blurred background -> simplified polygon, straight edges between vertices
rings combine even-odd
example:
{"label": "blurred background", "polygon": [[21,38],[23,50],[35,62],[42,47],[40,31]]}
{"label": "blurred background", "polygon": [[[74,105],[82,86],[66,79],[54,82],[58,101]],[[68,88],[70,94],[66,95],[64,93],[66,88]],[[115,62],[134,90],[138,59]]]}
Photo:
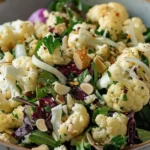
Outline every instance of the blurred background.
{"label": "blurred background", "polygon": [[[4,23],[5,22],[12,21],[18,19],[26,20],[30,15],[31,13],[37,9],[42,7],[46,7],[47,8],[51,0],[0,0],[0,24]],[[137,16],[141,18],[147,26],[148,27],[150,27],[150,0],[83,0],[83,1],[88,3],[92,5],[92,4],[101,3],[105,3],[110,2],[112,1],[121,3],[126,7],[128,11],[131,16]]]}
{"label": "blurred background", "polygon": [[49,4],[51,0],[0,0],[0,24],[5,22],[12,21],[17,19],[21,19],[26,20],[31,14],[31,13],[39,8],[44,7],[48,7],[48,3]]}

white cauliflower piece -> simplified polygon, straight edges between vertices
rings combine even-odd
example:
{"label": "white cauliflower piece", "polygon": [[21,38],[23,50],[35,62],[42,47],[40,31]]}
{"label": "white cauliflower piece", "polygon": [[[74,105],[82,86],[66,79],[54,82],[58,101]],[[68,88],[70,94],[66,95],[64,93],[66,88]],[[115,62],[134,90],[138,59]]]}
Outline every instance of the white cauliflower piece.
{"label": "white cauliflower piece", "polygon": [[67,148],[63,145],[62,145],[59,147],[54,148],[54,150],[67,150]]}
{"label": "white cauliflower piece", "polygon": [[146,28],[141,19],[136,17],[133,17],[133,18],[125,20],[123,24],[123,28],[122,29],[123,33],[127,34],[131,37],[131,41],[132,41],[130,44],[131,45],[135,45],[136,43],[133,43],[132,38],[134,38],[131,36],[135,36],[135,37],[137,41],[135,42],[139,43],[140,42],[144,43],[145,41],[143,33],[146,32]]}
{"label": "white cauliflower piece", "polygon": [[97,115],[96,119],[95,120],[95,121],[98,126],[98,127],[92,129],[92,135],[94,140],[98,142],[98,143],[102,145],[109,144],[112,138],[118,135],[125,136],[127,131],[127,126],[128,118],[123,114],[117,113],[115,112],[112,117],[108,117],[102,114]]}
{"label": "white cauliflower piece", "polygon": [[[102,88],[106,88],[111,84],[112,84],[113,81],[119,81],[125,79],[123,78],[128,78],[130,77],[127,71],[125,70],[121,67],[120,66],[119,64],[115,63],[113,64],[108,68],[108,72],[104,73],[102,77],[98,80],[97,84],[100,89]],[[110,72],[110,76],[109,74]]]}
{"label": "white cauliflower piece", "polygon": [[[20,127],[23,123],[24,114],[23,113],[24,107],[20,106],[18,107],[11,113],[10,114],[0,113],[0,121],[1,119],[0,124],[0,132],[3,132],[7,130],[7,129],[11,129]],[[15,117],[16,116],[18,117]]]}
{"label": "white cauliflower piece", "polygon": [[58,131],[60,138],[61,142],[68,141],[82,133],[87,126],[88,126],[89,120],[89,115],[86,109],[83,105],[76,103],[75,104],[73,108],[72,107],[73,112],[74,113],[70,115],[66,122],[65,122],[61,124],[59,129]]}
{"label": "white cauliflower piece", "polygon": [[108,45],[104,44],[101,46],[102,45],[98,45],[95,47],[96,51],[96,55],[98,55],[102,57],[103,59],[107,60],[110,54],[110,47]]}
{"label": "white cauliflower piece", "polygon": [[125,112],[129,112],[130,110],[134,110],[135,112],[140,111],[143,107],[145,105],[148,103],[150,97],[149,93],[149,89],[147,87],[145,83],[137,79],[130,80],[126,79],[125,79],[121,81],[120,81],[116,84],[112,84],[108,89],[107,94],[106,94],[103,96],[107,106],[117,111]]}
{"label": "white cauliflower piece", "polygon": [[67,20],[68,19],[67,14],[59,12],[50,12],[48,17],[46,23],[48,26],[55,27],[57,22],[57,17],[63,18],[63,19]]}
{"label": "white cauliflower piece", "polygon": [[46,36],[49,32],[49,26],[41,22],[37,22],[39,23],[36,23],[34,27],[35,29],[35,34],[38,39],[40,39]]}
{"label": "white cauliflower piece", "polygon": [[16,20],[18,21],[13,21],[11,24],[12,29],[13,27],[13,31],[18,40],[24,40],[25,37],[31,36],[34,32],[34,27],[33,23],[32,23],[28,21]]}
{"label": "white cauliflower piece", "polygon": [[1,134],[0,135],[0,140],[1,140],[8,143],[17,144],[18,142],[13,136],[7,133],[3,133]]}
{"label": "white cauliflower piece", "polygon": [[11,63],[14,58],[14,56],[9,52],[5,52],[4,55],[3,59],[0,60],[0,63]]}
{"label": "white cauliflower piece", "polygon": [[17,70],[18,74],[16,74],[16,80],[21,88],[22,88],[23,91],[21,92],[25,93],[29,91],[35,91],[37,76],[38,75],[37,72],[37,68],[32,62],[32,58],[30,57],[24,56],[22,56],[13,60],[12,64],[14,67],[14,72],[16,68],[16,72]]}
{"label": "white cauliflower piece", "polygon": [[15,45],[17,43],[17,39],[13,31],[12,32],[12,27],[11,29],[8,25],[4,24],[5,25],[1,25],[0,28],[0,46],[1,50],[5,52],[6,51],[8,51],[12,49]]}
{"label": "white cauliflower piece", "polygon": [[25,93],[29,91],[35,91],[37,75],[38,75],[37,70],[37,68],[32,64],[31,57],[23,56],[13,60],[12,64],[14,65],[4,65],[0,67],[0,90],[1,94],[0,103],[0,110],[4,110],[5,112],[9,112],[14,108],[21,104],[20,103],[13,100],[13,96],[14,97],[20,96],[21,93],[17,87],[17,85],[22,89],[22,93]]}
{"label": "white cauliflower piece", "polygon": [[38,41],[35,37],[35,36],[32,35],[31,37],[27,37],[23,44],[25,45],[26,52],[28,56],[32,56],[34,53],[35,52]]}
{"label": "white cauliflower piece", "polygon": [[139,43],[137,47],[140,52],[141,50],[142,54],[144,54],[149,60],[150,63],[150,44],[148,43]]}
{"label": "white cauliflower piece", "polygon": [[5,52],[5,51],[9,51],[12,50],[18,41],[22,41],[23,40],[27,37],[33,34],[34,32],[34,27],[32,23],[28,21],[24,21],[18,20],[16,21],[11,22],[13,23],[6,23],[0,26],[0,46],[1,50]]}
{"label": "white cauliflower piece", "polygon": [[87,47],[89,48],[96,49],[96,46],[98,50],[99,47],[97,46],[105,44],[115,47],[118,47],[118,44],[111,40],[105,37],[101,37],[96,35],[91,31],[88,30],[92,27],[91,26],[83,22],[82,24],[78,24],[74,26],[73,30],[69,35],[68,40],[68,44],[69,48],[73,51],[81,49],[86,49]]}
{"label": "white cauliflower piece", "polygon": [[87,14],[87,18],[93,22],[99,23],[100,27],[99,30],[108,29],[109,33],[110,33],[111,37],[113,40],[117,40],[117,35],[121,32],[122,28],[122,24],[127,18],[128,20],[128,14],[126,9],[125,8],[125,7],[118,3],[112,2],[111,2],[107,4],[96,5],[91,8]]}
{"label": "white cauliflower piece", "polygon": [[53,54],[50,54],[47,48],[43,45],[42,45],[39,49],[37,53],[41,60],[48,64],[53,66],[55,64],[60,65],[64,65],[68,64],[71,60],[72,59],[68,58],[68,56],[63,55],[60,49],[58,48],[55,50]]}

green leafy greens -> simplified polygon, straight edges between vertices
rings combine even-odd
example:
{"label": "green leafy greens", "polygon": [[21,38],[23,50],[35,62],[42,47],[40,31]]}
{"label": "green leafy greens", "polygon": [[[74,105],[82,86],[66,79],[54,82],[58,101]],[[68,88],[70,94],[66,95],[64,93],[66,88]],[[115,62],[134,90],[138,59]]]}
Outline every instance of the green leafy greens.
{"label": "green leafy greens", "polygon": [[39,98],[45,97],[46,95],[50,94],[54,97],[56,97],[56,92],[54,91],[54,87],[53,83],[58,80],[57,79],[54,75],[53,75],[50,73],[46,71],[42,71],[39,75],[37,82],[36,91],[36,97]]}
{"label": "green leafy greens", "polygon": [[139,50],[139,54],[141,61],[149,67],[149,61],[147,57],[141,52]]}
{"label": "green leafy greens", "polygon": [[106,150],[111,150],[109,149],[114,150],[120,150],[122,146],[124,146],[126,143],[127,138],[128,137],[119,135],[117,136],[113,138],[112,137],[111,144],[108,144],[104,145],[103,149]]}
{"label": "green leafy greens", "polygon": [[46,145],[51,149],[55,149],[54,148],[59,146],[60,144],[60,142],[58,141],[56,141],[52,138],[53,137],[48,134],[43,132],[42,132],[38,130],[37,130],[33,132],[32,132],[29,138],[31,141],[31,142],[36,144],[39,145],[45,144]]}
{"label": "green leafy greens", "polygon": [[0,49],[0,60],[2,60],[4,56],[4,54]]}
{"label": "green leafy greens", "polygon": [[84,80],[87,75],[89,75],[89,72],[87,68],[85,71],[80,74],[77,78],[77,79],[79,83],[83,83]]}
{"label": "green leafy greens", "polygon": [[95,119],[97,115],[102,114],[106,116],[107,116],[108,113],[110,109],[106,106],[102,106],[104,107],[100,107],[95,110],[92,116],[92,121],[95,122]]}

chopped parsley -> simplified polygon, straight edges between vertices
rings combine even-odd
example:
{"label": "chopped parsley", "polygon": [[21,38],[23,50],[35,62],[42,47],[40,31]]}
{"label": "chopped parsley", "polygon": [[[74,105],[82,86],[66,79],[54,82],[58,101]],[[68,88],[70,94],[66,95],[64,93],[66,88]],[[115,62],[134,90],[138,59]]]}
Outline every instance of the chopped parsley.
{"label": "chopped parsley", "polygon": [[4,57],[4,52],[3,54],[2,50],[0,50],[0,59],[1,61]]}
{"label": "chopped parsley", "polygon": [[58,16],[56,16],[56,24],[54,25],[57,25],[65,22],[64,18],[62,18]]}
{"label": "chopped parsley", "polygon": [[149,61],[147,57],[141,52],[139,50],[138,54],[139,53],[140,58],[143,63],[149,67]]}
{"label": "chopped parsley", "polygon": [[90,49],[88,49],[88,54],[93,54],[94,52],[94,50]]}
{"label": "chopped parsley", "polygon": [[123,96],[123,100],[126,101],[128,100],[127,95],[125,93]]}
{"label": "chopped parsley", "polygon": [[107,73],[108,75],[111,79],[111,74],[108,70]]}
{"label": "chopped parsley", "polygon": [[115,85],[119,82],[117,81],[113,81],[113,85],[114,83]]}
{"label": "chopped parsley", "polygon": [[45,111],[47,112],[51,112],[51,107],[47,105],[48,106],[44,107]]}
{"label": "chopped parsley", "polygon": [[13,117],[17,119],[19,119],[18,114],[15,114],[12,112]]}

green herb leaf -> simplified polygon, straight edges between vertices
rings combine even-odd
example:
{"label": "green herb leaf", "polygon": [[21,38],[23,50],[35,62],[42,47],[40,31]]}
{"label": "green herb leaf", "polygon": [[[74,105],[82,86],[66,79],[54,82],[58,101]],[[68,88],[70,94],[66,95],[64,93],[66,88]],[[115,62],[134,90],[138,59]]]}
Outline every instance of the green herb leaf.
{"label": "green herb leaf", "polygon": [[18,88],[20,95],[22,92],[22,88],[18,85],[20,84],[16,84],[17,90]]}
{"label": "green herb leaf", "polygon": [[114,150],[120,150],[120,148],[126,144],[127,137],[125,136],[117,135],[119,136],[117,136],[113,138],[112,137],[111,144],[107,144],[104,146],[104,150],[111,150],[109,149]]}
{"label": "green herb leaf", "polygon": [[50,147],[50,149],[54,149],[54,148],[59,146],[60,144],[60,142],[59,141],[55,141],[53,138],[53,137],[46,133],[42,132],[38,130],[37,130],[33,132],[32,132],[29,138],[30,139],[32,143],[34,143],[38,145],[40,145],[44,144]]}
{"label": "green herb leaf", "polygon": [[5,110],[1,110],[1,112],[5,114],[6,113]]}
{"label": "green herb leaf", "polygon": [[85,71],[80,74],[77,78],[77,79],[79,83],[83,83],[86,76],[89,75],[89,72],[87,68]]}
{"label": "green herb leaf", "polygon": [[44,108],[46,112],[51,112],[51,107],[49,106],[47,106]]}
{"label": "green herb leaf", "polygon": [[69,81],[73,80],[74,78],[74,74],[72,72],[69,76]]}
{"label": "green herb leaf", "polygon": [[107,73],[108,75],[111,79],[111,74],[108,70]]}
{"label": "green herb leaf", "polygon": [[0,59],[1,61],[4,57],[4,52],[3,54],[2,50],[0,50]]}
{"label": "green herb leaf", "polygon": [[61,44],[60,39],[56,38],[55,38],[51,35],[47,37],[44,37],[42,40],[43,44],[47,47],[50,54],[53,54],[57,47],[59,47]]}
{"label": "green herb leaf", "polygon": [[13,117],[17,119],[19,119],[18,114],[15,114],[12,112]]}
{"label": "green herb leaf", "polygon": [[92,66],[92,68],[94,72],[94,84],[95,88],[98,80],[98,75],[99,75],[97,67],[95,63],[93,61]]}
{"label": "green herb leaf", "polygon": [[141,54],[143,53],[139,51],[139,55],[141,59],[141,61],[149,67],[149,61],[147,57],[143,54]]}
{"label": "green herb leaf", "polygon": [[150,141],[150,131],[145,130],[137,128],[138,135],[140,139],[144,142],[148,141],[149,139]]}
{"label": "green herb leaf", "polygon": [[115,85],[119,82],[117,81],[113,81],[113,85],[114,83]]}
{"label": "green herb leaf", "polygon": [[64,18],[62,18],[58,16],[56,16],[56,24],[54,25],[57,25],[65,22]]}
{"label": "green herb leaf", "polygon": [[88,49],[88,54],[93,54],[94,52],[94,50],[90,49]]}
{"label": "green herb leaf", "polygon": [[144,34],[146,43],[149,43],[150,41],[150,28],[147,28],[147,30]]}
{"label": "green herb leaf", "polygon": [[[98,31],[98,29],[95,29],[95,34],[101,36],[103,36],[105,32],[105,30]],[[110,33],[108,32],[107,31],[106,38],[110,38]]]}
{"label": "green herb leaf", "polygon": [[100,101],[100,102],[103,101],[104,101],[104,99],[101,94],[100,94],[98,90],[97,89],[95,93],[96,95]]}
{"label": "green herb leaf", "polygon": [[123,100],[126,101],[128,100],[127,95],[125,93],[123,96]]}
{"label": "green herb leaf", "polygon": [[86,140],[82,139],[82,141],[78,142],[77,142],[76,146],[76,150],[92,150],[91,145],[88,143],[84,141]]}
{"label": "green herb leaf", "polygon": [[102,114],[106,116],[107,116],[108,113],[110,109],[106,106],[102,106],[104,107],[100,107],[96,109],[93,113],[92,117],[92,121],[95,122],[95,119],[97,115]]}
{"label": "green herb leaf", "polygon": [[56,92],[54,91],[54,87],[53,83],[58,80],[57,79],[53,74],[52,74],[46,71],[41,71],[43,72],[39,72],[41,73],[39,74],[36,86],[36,97],[39,98],[45,97],[46,95],[50,94],[54,97],[56,97]]}

